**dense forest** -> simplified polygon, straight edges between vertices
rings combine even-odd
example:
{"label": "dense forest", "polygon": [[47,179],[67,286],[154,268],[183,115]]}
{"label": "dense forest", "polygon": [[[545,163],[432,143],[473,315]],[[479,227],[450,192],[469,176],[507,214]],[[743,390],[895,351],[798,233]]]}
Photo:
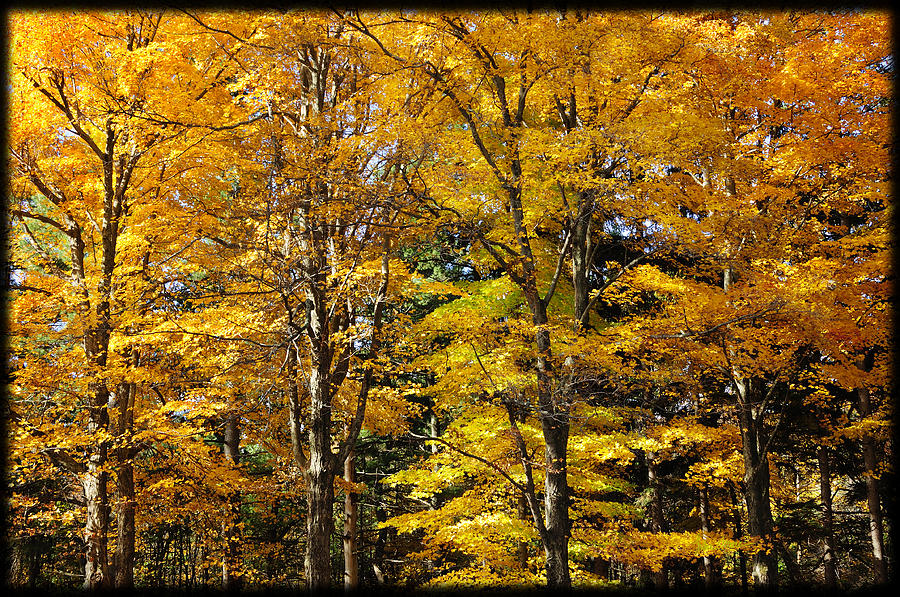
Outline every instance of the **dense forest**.
{"label": "dense forest", "polygon": [[805,586],[850,590],[885,584],[892,578],[892,215],[890,183],[893,64],[889,15],[871,11],[603,11],[558,7],[552,10],[227,10],[15,11],[8,14],[6,262],[6,583],[16,587],[212,589],[505,586],[768,589]]}

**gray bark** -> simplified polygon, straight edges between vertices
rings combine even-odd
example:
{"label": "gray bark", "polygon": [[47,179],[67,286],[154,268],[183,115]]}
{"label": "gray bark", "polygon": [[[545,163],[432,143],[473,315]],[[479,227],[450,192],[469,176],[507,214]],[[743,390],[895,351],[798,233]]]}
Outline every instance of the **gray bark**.
{"label": "gray bark", "polygon": [[[309,401],[309,416],[306,423],[309,455],[306,459],[299,443],[299,400],[296,395],[291,398],[292,410],[291,420],[294,455],[304,469],[307,492],[307,548],[304,564],[308,588],[313,591],[327,590],[332,584],[331,539],[334,532],[334,480],[339,467],[347,459],[360,432],[370,385],[372,381],[372,369],[364,370],[357,406],[346,437],[335,452],[332,447],[332,401],[334,393],[342,381],[345,371],[331,368],[335,360],[335,350],[330,336],[333,331],[346,329],[351,319],[348,313],[329,313],[325,293],[327,286],[325,253],[321,245],[325,235],[321,230],[316,234],[317,227],[306,220],[306,230],[314,234],[300,245],[304,252],[304,270],[313,282],[307,288],[308,321],[306,335],[312,348],[310,370],[307,385]],[[382,262],[381,279],[373,314],[373,335],[371,343],[371,354],[376,354],[380,347],[380,331],[389,278],[389,241],[385,240]]]}
{"label": "gray bark", "polygon": [[[646,456],[648,471],[648,485],[651,493],[649,506],[650,514],[651,530],[655,533],[663,533],[665,530],[661,489],[658,474],[658,469],[657,454],[654,452],[648,452]],[[660,570],[652,573],[653,583],[656,589],[664,589],[668,588],[668,573],[667,568],[664,564]]]}
{"label": "gray bark", "polygon": [[[226,510],[223,522],[223,533],[224,549],[222,565],[222,588],[226,591],[236,591],[242,587],[242,576],[239,570],[242,566],[241,555],[241,535],[239,529],[241,496],[239,491],[235,490],[226,497]],[[225,418],[223,449],[224,457],[236,467],[240,462],[240,430],[237,414],[231,413]]]}
{"label": "gray bark", "polygon": [[[744,468],[744,495],[748,517],[748,531],[750,535],[772,542],[774,527],[769,491],[770,479],[770,472],[767,454],[765,449],[767,436],[764,426],[764,414],[756,411],[758,404],[757,395],[759,380],[738,380],[739,408],[739,419],[741,431]],[[774,589],[777,585],[777,561],[774,552],[759,551],[753,555],[752,574],[756,588]]]}
{"label": "gray bark", "polygon": [[[331,540],[334,530],[333,506],[334,496],[335,456],[331,449],[332,425],[329,373],[331,361],[327,340],[320,340],[319,353],[313,356],[312,371],[309,378],[310,412],[308,423],[309,461],[306,472],[307,496],[307,548],[304,565],[307,583],[311,590],[326,589],[331,586]],[[313,325],[320,330],[327,329],[323,312]]]}
{"label": "gray bark", "polygon": [[[343,538],[344,560],[344,588],[353,591],[359,587],[358,544],[358,494],[349,490],[345,492],[344,509],[344,531]],[[355,451],[351,450],[344,463],[344,480],[350,483],[355,483]]]}
{"label": "gray bark", "polygon": [[[874,565],[875,581],[879,584],[886,584],[888,580],[887,565],[885,555],[883,520],[880,504],[881,500],[877,474],[878,457],[875,439],[869,434],[865,434],[862,439],[863,458],[865,469],[870,532]],[[861,386],[857,389],[860,417],[866,417],[872,414],[871,400],[868,388]],[[866,370],[865,363],[861,360],[856,364],[859,369]]]}
{"label": "gray bark", "polygon": [[820,496],[822,503],[822,517],[824,540],[824,549],[823,560],[825,585],[829,588],[837,588],[837,576],[835,542],[833,523],[832,492],[830,466],[828,448],[821,444],[817,449],[817,455],[820,479]]}
{"label": "gray bark", "polygon": [[571,243],[572,257],[573,288],[574,294],[573,298],[574,316],[580,327],[587,328],[590,324],[590,316],[589,307],[590,293],[589,276],[591,265],[591,234],[590,230],[593,206],[589,199],[588,193],[578,192],[579,202],[575,220],[572,224],[570,233],[572,237]]}

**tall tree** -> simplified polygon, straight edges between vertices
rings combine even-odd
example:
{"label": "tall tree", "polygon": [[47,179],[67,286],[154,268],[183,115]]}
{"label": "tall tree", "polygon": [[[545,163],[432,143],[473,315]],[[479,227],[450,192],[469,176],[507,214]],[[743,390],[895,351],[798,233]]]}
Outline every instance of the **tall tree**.
{"label": "tall tree", "polygon": [[[11,211],[26,248],[44,266],[15,272],[23,296],[21,315],[36,310],[35,294],[49,296],[67,320],[45,321],[80,342],[81,361],[72,353],[71,372],[41,370],[40,361],[31,361],[22,382],[46,390],[49,397],[65,391],[84,414],[78,421],[85,436],[65,440],[65,427],[44,453],[80,476],[87,505],[85,528],[85,587],[131,586],[134,548],[134,493],[131,466],[136,447],[130,440],[136,389],[128,373],[140,364],[140,350],[122,341],[138,330],[141,312],[141,280],[146,281],[151,261],[166,249],[149,244],[148,221],[160,214],[161,208],[194,183],[215,186],[216,160],[201,161],[216,130],[237,125],[238,120],[222,116],[231,100],[221,85],[230,61],[224,48],[190,47],[182,35],[190,23],[163,13],[132,11],[119,13],[17,13],[10,24],[15,57],[11,65],[13,93],[10,151],[15,199]],[[110,515],[109,472],[114,473],[119,495],[115,505],[119,534],[112,572],[107,551]],[[15,332],[29,334],[29,323]],[[172,176],[189,172],[181,181]]]}
{"label": "tall tree", "polygon": [[[331,553],[335,478],[340,476],[363,425],[369,391],[379,378],[374,359],[379,352],[391,267],[392,239],[402,236],[397,152],[378,130],[384,116],[373,86],[374,67],[361,61],[341,21],[321,12],[258,15],[253,30],[242,40],[248,47],[244,74],[232,83],[237,102],[271,118],[244,142],[253,162],[235,176],[235,198],[206,237],[234,258],[236,275],[257,299],[242,305],[236,295],[227,302],[245,315],[246,325],[252,330],[254,309],[270,314],[259,348],[279,354],[281,366],[271,372],[273,384],[285,389],[294,462],[302,472],[307,504],[306,581],[311,589],[326,589],[332,582]],[[200,13],[194,17],[208,28],[217,28]],[[277,44],[269,37],[277,30]]]}
{"label": "tall tree", "polygon": [[[688,174],[667,189],[685,194],[679,200],[695,214],[697,224],[707,230],[709,266],[721,268],[721,291],[697,287],[688,312],[686,303],[672,309],[668,338],[691,338],[718,345],[723,388],[734,397],[740,423],[745,467],[744,484],[750,534],[771,542],[773,528],[768,457],[774,436],[785,423],[785,407],[799,398],[793,389],[818,356],[847,383],[852,350],[839,340],[862,303],[870,304],[880,294],[849,287],[837,270],[849,266],[866,286],[879,281],[864,272],[880,261],[881,244],[866,257],[845,262],[840,255],[848,248],[847,241],[836,241],[831,224],[837,214],[867,212],[867,205],[883,205],[884,122],[887,46],[879,32],[875,42],[855,46],[863,21],[847,15],[753,15],[728,13],[699,18],[698,59],[690,63],[696,115],[717,132],[711,151],[693,166],[678,164]],[[753,576],[758,585],[775,586],[775,556],[759,551],[754,558]],[[821,56],[829,68],[817,69],[815,89],[800,84],[810,74],[808,56]],[[870,233],[865,227],[858,228],[858,239]]]}

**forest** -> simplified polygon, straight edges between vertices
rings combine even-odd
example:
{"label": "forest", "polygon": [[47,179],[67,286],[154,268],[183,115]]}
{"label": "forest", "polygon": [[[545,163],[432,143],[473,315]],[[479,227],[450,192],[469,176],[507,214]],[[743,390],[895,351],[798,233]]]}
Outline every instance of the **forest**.
{"label": "forest", "polygon": [[8,13],[5,265],[6,585],[19,588],[207,590],[530,587],[558,589],[774,591],[806,586],[841,591],[878,587],[893,579],[892,294],[891,110],[894,72],[889,14],[873,10],[595,10],[563,5],[553,8],[312,10],[15,10]]}

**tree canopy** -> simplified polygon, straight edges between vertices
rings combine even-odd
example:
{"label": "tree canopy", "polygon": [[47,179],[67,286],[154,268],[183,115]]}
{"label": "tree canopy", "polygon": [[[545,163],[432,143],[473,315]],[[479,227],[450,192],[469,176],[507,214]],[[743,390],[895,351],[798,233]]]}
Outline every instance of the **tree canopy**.
{"label": "tree canopy", "polygon": [[891,541],[892,301],[891,117],[893,64],[889,15],[874,11],[602,11],[561,7],[551,9],[415,10],[20,10],[9,13],[7,252],[7,462],[9,581],[14,586],[156,587],[513,586],[758,587],[810,585],[850,589],[889,582]]}

